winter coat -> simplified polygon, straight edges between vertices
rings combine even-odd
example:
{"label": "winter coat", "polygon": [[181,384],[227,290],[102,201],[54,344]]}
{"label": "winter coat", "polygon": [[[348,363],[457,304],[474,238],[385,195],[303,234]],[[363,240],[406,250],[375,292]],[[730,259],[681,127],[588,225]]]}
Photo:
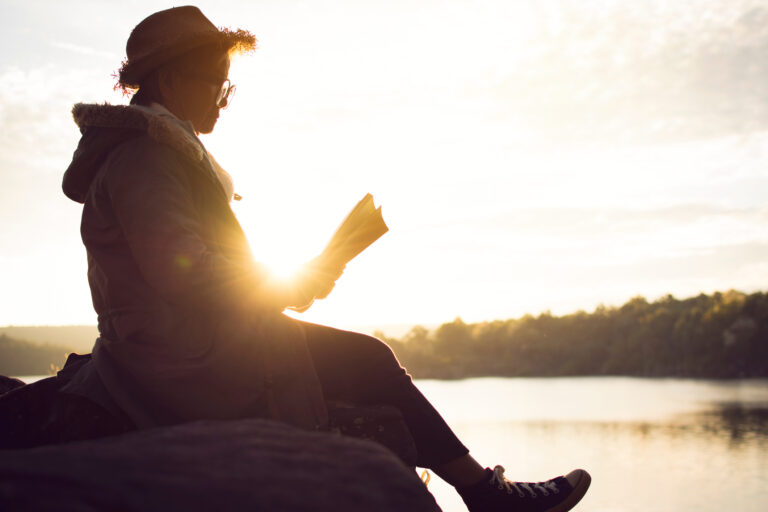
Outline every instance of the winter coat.
{"label": "winter coat", "polygon": [[195,136],[191,125],[144,107],[77,104],[72,114],[83,135],[63,180],[63,190],[68,197],[83,204],[81,233],[88,257],[88,278],[101,334],[93,349],[92,363],[98,378],[116,405],[140,428],[199,419],[232,419],[248,417],[269,417],[307,428],[322,426],[327,422],[321,391],[299,324],[265,305],[258,292],[265,274],[253,260],[250,248],[204,146]]}

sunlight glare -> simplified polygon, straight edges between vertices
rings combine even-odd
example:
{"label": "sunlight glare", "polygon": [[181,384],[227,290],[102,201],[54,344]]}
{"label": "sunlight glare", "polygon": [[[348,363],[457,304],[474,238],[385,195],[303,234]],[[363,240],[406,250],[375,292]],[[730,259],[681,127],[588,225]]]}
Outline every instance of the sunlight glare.
{"label": "sunlight glare", "polygon": [[294,279],[298,273],[301,267],[301,263],[282,258],[283,259],[274,259],[270,261],[264,261],[260,262],[267,266],[271,274],[281,281],[290,281]]}

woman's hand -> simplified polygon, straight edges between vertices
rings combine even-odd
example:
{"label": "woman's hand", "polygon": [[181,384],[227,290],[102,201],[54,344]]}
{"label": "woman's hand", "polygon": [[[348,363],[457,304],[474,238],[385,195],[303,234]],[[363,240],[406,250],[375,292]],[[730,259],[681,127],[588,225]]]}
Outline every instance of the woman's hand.
{"label": "woman's hand", "polygon": [[[344,266],[339,267],[327,263],[322,255],[315,258],[309,262],[303,267],[295,281],[296,285],[296,303],[288,308],[298,312],[303,312],[309,309],[315,299],[323,299],[327,297],[334,287],[336,282],[343,272]],[[298,303],[307,301],[301,304]]]}
{"label": "woman's hand", "polygon": [[282,311],[287,308],[297,312],[303,312],[309,309],[316,299],[322,299],[328,296],[334,287],[336,280],[343,274],[344,266],[339,267],[327,264],[321,255],[304,265],[297,275],[289,279],[281,279],[271,275],[264,281],[258,293],[260,303],[272,309]]}
{"label": "woman's hand", "polygon": [[307,286],[314,290],[314,297],[317,299],[323,299],[327,297],[334,287],[336,282],[342,274],[345,268],[344,264],[340,266],[327,262],[325,257],[322,255],[315,258],[306,264],[303,270],[304,278],[307,282]]}

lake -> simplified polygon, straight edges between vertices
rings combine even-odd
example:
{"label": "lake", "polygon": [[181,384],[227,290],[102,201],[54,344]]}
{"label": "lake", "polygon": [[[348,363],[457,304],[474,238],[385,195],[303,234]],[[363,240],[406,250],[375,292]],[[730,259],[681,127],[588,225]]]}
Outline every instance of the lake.
{"label": "lake", "polygon": [[[609,512],[721,512],[726,509],[748,512],[768,511],[768,379],[730,381],[604,377],[579,377],[575,378],[478,378],[455,381],[416,380],[418,387],[429,398],[482,465],[503,465],[510,480],[542,481],[579,467],[589,470],[593,478],[591,489],[575,510]],[[445,512],[465,512],[465,507],[452,488],[433,475],[429,488]],[[23,377],[28,383],[36,377]]]}
{"label": "lake", "polygon": [[[417,385],[443,415],[482,465],[503,465],[510,480],[543,481],[578,467],[588,470],[593,478],[591,489],[575,510],[610,512],[721,512],[725,509],[747,512],[768,511],[768,380],[744,380],[728,381],[602,377],[572,378],[480,378],[457,381],[418,380]],[[434,476],[428,486],[445,512],[458,512],[467,510],[452,489]]]}

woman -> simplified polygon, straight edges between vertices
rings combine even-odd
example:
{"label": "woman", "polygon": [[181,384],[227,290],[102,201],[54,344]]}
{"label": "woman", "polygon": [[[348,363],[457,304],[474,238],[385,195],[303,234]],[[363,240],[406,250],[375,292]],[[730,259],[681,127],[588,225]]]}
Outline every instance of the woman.
{"label": "woman", "polygon": [[71,366],[71,378],[63,391],[84,400],[105,419],[103,434],[202,419],[271,418],[305,428],[322,428],[327,423],[326,400],[393,405],[401,411],[418,450],[418,466],[428,467],[456,488],[471,511],[511,510],[564,511],[574,506],[586,492],[590,476],[582,470],[539,484],[514,483],[503,478],[503,468],[487,469],[477,463],[417,388],[386,345],[372,337],[297,321],[282,315],[284,308],[301,308],[327,295],[343,269],[309,264],[294,285],[276,283],[255,263],[244,235],[228,204],[233,195],[231,179],[207,152],[196,135],[212,131],[233,90],[228,79],[230,53],[253,50],[256,39],[246,31],[218,30],[197,8],[187,6],[154,13],[132,31],[127,44],[127,58],[119,74],[119,87],[136,91],[130,106],[78,105],[72,111],[83,135],[62,183],[66,196],[84,204],[81,231],[88,256],[88,275],[100,331],[91,359]]}

